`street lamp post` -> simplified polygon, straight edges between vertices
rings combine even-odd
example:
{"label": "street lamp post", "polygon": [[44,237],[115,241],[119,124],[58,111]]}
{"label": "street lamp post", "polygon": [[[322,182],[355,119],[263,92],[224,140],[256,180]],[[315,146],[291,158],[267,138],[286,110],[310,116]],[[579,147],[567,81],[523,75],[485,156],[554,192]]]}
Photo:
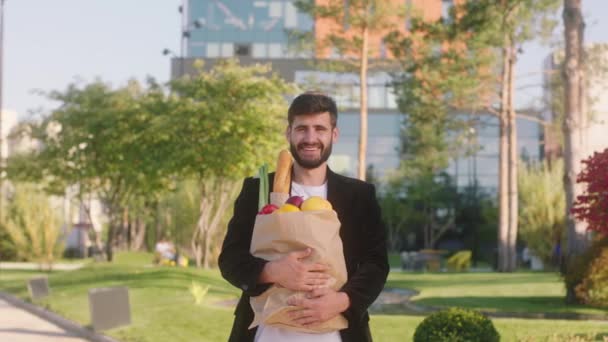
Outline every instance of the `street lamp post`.
{"label": "street lamp post", "polygon": [[179,69],[178,78],[184,77],[185,73],[185,69],[186,47],[188,39],[190,39],[192,29],[199,29],[203,27],[205,23],[204,19],[199,18],[199,19],[194,20],[191,24],[187,24],[188,20],[187,16],[187,12],[185,9],[185,2],[177,8],[181,16],[181,24],[180,43],[180,47],[179,56],[176,55],[174,51],[166,48],[162,51],[163,55],[169,55],[174,58],[179,58]]}

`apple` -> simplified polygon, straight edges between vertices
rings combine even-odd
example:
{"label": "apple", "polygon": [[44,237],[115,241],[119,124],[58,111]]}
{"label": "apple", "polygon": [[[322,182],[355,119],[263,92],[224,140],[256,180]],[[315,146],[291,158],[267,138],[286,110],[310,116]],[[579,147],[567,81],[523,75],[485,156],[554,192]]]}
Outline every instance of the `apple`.
{"label": "apple", "polygon": [[277,206],[273,204],[268,204],[267,206],[266,204],[258,214],[264,215],[269,214],[273,212],[278,209],[279,209],[278,206]]}
{"label": "apple", "polygon": [[293,196],[289,198],[288,198],[286,202],[286,203],[291,204],[299,208],[304,201],[302,197],[298,196]]}

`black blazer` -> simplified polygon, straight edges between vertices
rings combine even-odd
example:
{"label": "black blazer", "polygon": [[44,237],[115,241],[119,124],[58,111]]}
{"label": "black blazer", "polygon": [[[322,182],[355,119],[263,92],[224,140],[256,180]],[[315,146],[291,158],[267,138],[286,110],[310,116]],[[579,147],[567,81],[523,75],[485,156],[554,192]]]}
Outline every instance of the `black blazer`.
{"label": "black blazer", "polygon": [[[348,276],[347,282],[341,290],[348,294],[352,305],[344,314],[349,323],[349,328],[340,331],[343,342],[372,341],[368,323],[369,319],[367,310],[383,289],[389,270],[386,243],[386,231],[381,219],[381,213],[376,198],[374,186],[356,179],[349,178],[333,173],[328,167],[328,199],[336,212],[341,223],[340,234],[342,240]],[[223,277],[233,285],[240,288],[243,292],[235,311],[235,318],[229,341],[241,342],[253,341],[257,328],[247,329],[253,319],[253,312],[249,303],[249,297],[259,295],[271,285],[257,284],[257,280],[267,260],[252,256],[249,251],[258,203],[259,179],[246,178],[242,190],[235,203],[233,216],[229,223],[219,260],[219,266]],[[271,173],[269,182],[272,186],[275,173]]]}

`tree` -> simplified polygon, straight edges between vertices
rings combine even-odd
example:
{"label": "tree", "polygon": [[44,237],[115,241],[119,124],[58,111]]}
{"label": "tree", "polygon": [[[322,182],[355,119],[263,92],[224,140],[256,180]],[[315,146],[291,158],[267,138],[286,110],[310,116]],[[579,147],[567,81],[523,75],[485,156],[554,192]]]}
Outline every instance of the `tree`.
{"label": "tree", "polygon": [[604,235],[608,235],[608,178],[605,176],[608,169],[608,148],[601,152],[597,152],[591,157],[582,161],[583,165],[583,170],[577,175],[577,183],[586,185],[584,193],[578,196],[572,206],[571,213],[576,219],[586,223],[589,230]]}
{"label": "tree", "polygon": [[[517,53],[521,45],[549,26],[547,17],[559,5],[557,0],[534,1],[530,0],[483,0],[479,1],[467,1],[451,10],[449,19],[428,23],[420,20],[412,21],[411,34],[397,41],[392,50],[400,53],[400,61],[409,67],[404,69],[407,76],[421,78],[419,84],[428,88],[427,93],[435,93],[435,98],[445,103],[445,108],[476,112],[481,111],[495,115],[498,119],[500,128],[499,171],[499,271],[514,271],[516,258],[517,216],[517,154],[516,113],[513,102],[514,67]],[[437,74],[443,71],[443,78],[434,77],[435,82],[430,82],[427,74]],[[498,79],[491,77],[496,69],[501,70]],[[457,72],[451,75],[444,72],[450,69]],[[434,55],[424,51],[435,51]]]}
{"label": "tree", "polygon": [[270,67],[257,65],[249,67],[239,66],[235,60],[228,60],[217,64],[210,71],[203,71],[201,63],[197,66],[200,71],[198,75],[172,81],[170,86],[174,95],[169,98],[171,113],[155,124],[167,128],[166,134],[170,143],[165,146],[168,166],[173,173],[183,178],[195,178],[198,183],[200,195],[199,216],[191,240],[192,249],[198,266],[209,267],[211,242],[238,188],[239,180],[252,174],[263,162],[274,163],[279,148],[284,142],[283,132],[287,105],[284,97],[292,92],[292,87],[275,75],[269,75]]}
{"label": "tree", "polygon": [[[152,161],[156,160],[151,145],[146,143],[148,140],[141,138],[144,132],[150,133],[148,122],[152,120],[150,111],[143,110],[140,100],[145,92],[137,82],[131,82],[125,87],[114,90],[99,80],[82,86],[72,84],[64,91],[55,91],[48,94],[49,98],[60,103],[58,107],[40,121],[32,121],[28,126],[32,133],[32,137],[41,143],[42,148],[25,155],[16,156],[9,164],[8,173],[10,179],[36,181],[44,185],[46,191],[53,194],[63,195],[67,187],[77,185],[78,189],[78,197],[81,201],[85,195],[97,196],[103,203],[109,219],[109,225],[106,242],[106,252],[108,260],[112,260],[116,234],[120,227],[129,201],[138,195],[155,191],[164,186],[163,175]],[[152,133],[150,137],[156,137],[161,134]]]}
{"label": "tree", "polygon": [[[299,0],[294,3],[302,11],[311,15],[323,30],[315,33],[316,56],[326,58],[331,56],[332,49],[343,57],[337,62],[347,69],[357,69],[359,73],[359,91],[360,127],[357,177],[362,180],[366,180],[367,124],[368,119],[367,82],[368,71],[370,67],[370,57],[381,57],[380,47],[382,37],[395,27],[403,27],[402,21],[405,15],[405,8],[397,1],[375,0],[350,0],[346,3],[342,0]],[[371,65],[376,64],[371,60]]]}
{"label": "tree", "polygon": [[[576,182],[576,175],[581,174],[581,161],[584,156],[585,144],[584,139],[586,124],[586,116],[584,102],[585,97],[584,80],[584,53],[583,46],[584,24],[582,13],[582,0],[564,0],[563,21],[564,19],[565,59],[563,67],[564,86],[564,119],[563,123],[565,172],[564,182],[566,198],[567,232],[568,237],[567,256],[571,258],[581,254],[587,247],[586,231],[585,222],[576,220],[572,210],[574,204],[577,198],[583,194],[583,184]],[[568,298],[573,297],[573,289],[568,289]]]}

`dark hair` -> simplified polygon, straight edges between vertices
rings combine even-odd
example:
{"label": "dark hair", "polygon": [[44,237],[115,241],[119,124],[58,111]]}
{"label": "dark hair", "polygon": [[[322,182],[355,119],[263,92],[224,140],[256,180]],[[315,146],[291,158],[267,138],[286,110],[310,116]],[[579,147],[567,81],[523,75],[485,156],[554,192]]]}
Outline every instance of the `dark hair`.
{"label": "dark hair", "polygon": [[291,126],[296,116],[302,115],[319,114],[327,112],[329,113],[332,127],[335,127],[337,123],[337,107],[335,101],[329,96],[319,92],[309,91],[311,92],[306,92],[296,97],[292,102],[288,110],[288,124]]}

